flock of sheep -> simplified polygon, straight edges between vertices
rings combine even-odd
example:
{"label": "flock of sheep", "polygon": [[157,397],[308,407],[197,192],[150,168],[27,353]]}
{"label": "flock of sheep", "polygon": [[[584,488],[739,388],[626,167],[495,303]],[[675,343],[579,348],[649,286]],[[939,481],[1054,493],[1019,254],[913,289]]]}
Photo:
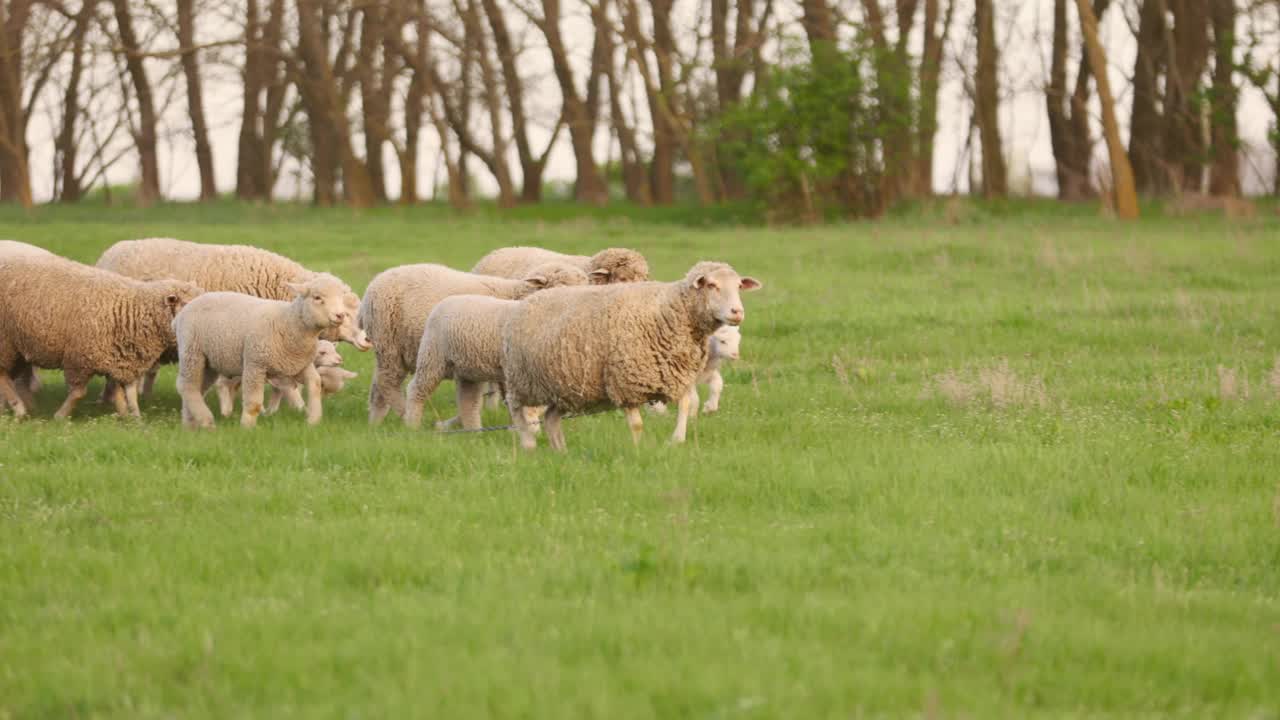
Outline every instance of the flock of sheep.
{"label": "flock of sheep", "polygon": [[377,355],[369,398],[369,420],[376,425],[392,410],[411,427],[419,427],[428,398],[445,378],[455,382],[458,414],[436,426],[479,429],[484,393],[504,397],[523,448],[533,448],[540,428],[557,451],[566,448],[561,423],[566,414],[622,407],[636,443],[642,434],[642,405],[662,411],[668,401],[679,406],[673,442],[684,441],[689,415],[697,413],[697,384],[711,386],[705,411],[715,412],[723,385],[719,362],[737,357],[744,312],[739,291],[761,288],[760,282],[718,262],[699,262],[676,282],[650,282],[646,259],[634,250],[610,248],[590,256],[566,255],[538,248],[514,247],[492,251],[468,273],[432,263],[386,269],[372,280],[362,299],[334,275],[314,272],[283,256],[250,246],[197,244],[162,237],[115,243],[90,267],[27,244],[0,240],[0,403],[25,418],[40,384],[34,368],[61,369],[66,379],[67,397],[54,417],[68,418],[96,375],[108,380],[102,396],[122,416],[139,417],[138,397],[150,391],[159,364],[177,362],[183,426],[212,429],[215,418],[204,398],[215,385],[222,416],[232,414],[236,389],[241,394],[241,425],[253,428],[260,414],[274,412],[283,400],[305,411],[309,424],[321,422],[323,396],[339,391],[356,374],[343,370],[335,342],[343,341]]}

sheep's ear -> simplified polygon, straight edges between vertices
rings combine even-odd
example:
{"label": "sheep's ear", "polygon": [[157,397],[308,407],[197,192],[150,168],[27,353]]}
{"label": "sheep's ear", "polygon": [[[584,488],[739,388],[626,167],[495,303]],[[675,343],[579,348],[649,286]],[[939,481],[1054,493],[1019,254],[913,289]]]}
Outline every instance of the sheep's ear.
{"label": "sheep's ear", "polygon": [[709,281],[706,275],[699,275],[693,279],[693,286],[697,289],[702,289],[706,287]]}
{"label": "sheep's ear", "polygon": [[595,269],[589,275],[590,281],[595,284],[606,284],[609,280],[611,275],[611,271],[607,269]]}
{"label": "sheep's ear", "polygon": [[762,288],[763,284],[755,278],[748,276],[740,278],[740,289],[744,291],[753,291]]}
{"label": "sheep's ear", "polygon": [[179,296],[175,294],[170,294],[166,296],[165,301],[168,307],[173,308],[177,308],[180,302]]}
{"label": "sheep's ear", "polygon": [[301,283],[286,282],[286,285],[291,292],[296,296],[307,294],[308,289],[305,284]]}
{"label": "sheep's ear", "polygon": [[539,275],[534,275],[525,278],[524,282],[528,283],[538,288],[545,288],[548,284],[548,280],[545,276]]}
{"label": "sheep's ear", "polygon": [[356,294],[352,292],[344,293],[344,304],[350,308],[358,308],[360,300]]}

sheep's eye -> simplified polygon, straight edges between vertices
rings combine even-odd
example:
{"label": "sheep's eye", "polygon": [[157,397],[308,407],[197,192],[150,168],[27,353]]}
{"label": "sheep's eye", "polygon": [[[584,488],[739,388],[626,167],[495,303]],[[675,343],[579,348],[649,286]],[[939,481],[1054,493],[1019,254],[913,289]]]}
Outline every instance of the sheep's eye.
{"label": "sheep's eye", "polygon": [[322,297],[317,295],[318,296],[313,296],[313,300],[316,302],[322,302],[323,298]]}

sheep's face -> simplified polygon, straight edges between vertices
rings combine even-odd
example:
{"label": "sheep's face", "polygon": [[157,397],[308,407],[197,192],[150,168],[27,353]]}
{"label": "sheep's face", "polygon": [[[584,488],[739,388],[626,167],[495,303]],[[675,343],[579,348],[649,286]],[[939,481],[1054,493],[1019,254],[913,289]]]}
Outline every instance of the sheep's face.
{"label": "sheep's face", "polygon": [[554,287],[586,285],[589,281],[588,275],[580,268],[561,262],[552,262],[536,266],[522,279],[526,286],[526,291],[522,297],[540,290]]}
{"label": "sheep's face", "polygon": [[360,328],[357,319],[360,300],[354,293],[347,293],[345,297],[346,315],[338,330],[338,339],[350,343],[360,352],[365,352],[372,348],[372,344],[369,340],[364,330]]}
{"label": "sheep's face", "polygon": [[317,349],[314,361],[314,365],[318,368],[325,367],[336,367],[342,365],[343,360],[334,343],[326,340],[320,340],[317,345]]}
{"label": "sheep's face", "polygon": [[726,325],[717,330],[709,339],[709,349],[712,356],[727,359],[735,360],[739,359],[741,334],[739,328],[735,326]]}
{"label": "sheep's face", "polygon": [[696,290],[706,310],[718,325],[739,326],[745,318],[745,312],[740,295],[740,291],[751,291],[762,287],[762,283],[751,277],[740,276],[728,264],[708,262],[702,262],[694,266],[686,277],[687,283]]}
{"label": "sheep's face", "polygon": [[591,258],[589,275],[591,283],[600,285],[613,283],[645,281],[649,279],[649,269],[644,256],[633,250],[622,248],[610,248],[597,253]]}
{"label": "sheep's face", "polygon": [[348,305],[348,296],[352,294],[349,288],[337,278],[327,274],[322,274],[305,283],[289,283],[290,290],[295,293],[295,304],[300,305],[304,316],[311,327],[318,328],[340,328],[354,312]]}

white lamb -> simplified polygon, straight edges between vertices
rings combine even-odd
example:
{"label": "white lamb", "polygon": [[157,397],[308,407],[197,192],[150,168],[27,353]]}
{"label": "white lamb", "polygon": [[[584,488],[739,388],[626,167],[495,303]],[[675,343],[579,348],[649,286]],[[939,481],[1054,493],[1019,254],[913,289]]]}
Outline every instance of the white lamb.
{"label": "white lamb", "polygon": [[[724,381],[719,369],[724,360],[739,360],[741,335],[740,327],[725,325],[716,331],[708,340],[708,355],[707,364],[699,375],[695,384],[689,389],[690,412],[696,415],[699,401],[697,385],[704,384],[709,386],[709,396],[701,411],[708,413],[717,412],[724,385]],[[650,405],[653,410],[659,413],[666,413],[665,403],[655,402]]]}
{"label": "white lamb", "polygon": [[[343,360],[334,343],[327,340],[319,340],[317,347],[314,364],[321,377],[322,395],[327,396],[340,390],[347,379],[353,378],[358,375],[339,368]],[[269,377],[268,382],[275,390],[267,401],[263,415],[272,415],[278,410],[282,400],[287,399],[291,407],[301,411],[306,407],[297,383],[281,379],[273,379]],[[221,417],[230,417],[235,406],[234,394],[241,388],[241,381],[239,377],[232,378],[220,376],[215,383],[215,391],[218,397]],[[337,374],[330,374],[330,370],[338,370]]]}
{"label": "white lamb", "polygon": [[207,293],[186,306],[174,320],[179,356],[178,389],[183,401],[184,426],[212,428],[215,418],[202,397],[217,375],[242,378],[242,426],[252,429],[262,411],[267,379],[285,380],[304,385],[307,390],[307,423],[318,424],[322,418],[321,378],[313,363],[321,333],[341,326],[347,317],[350,288],[332,275],[322,274],[309,281],[291,286],[295,296],[291,302],[261,299],[237,293],[221,292]]}

